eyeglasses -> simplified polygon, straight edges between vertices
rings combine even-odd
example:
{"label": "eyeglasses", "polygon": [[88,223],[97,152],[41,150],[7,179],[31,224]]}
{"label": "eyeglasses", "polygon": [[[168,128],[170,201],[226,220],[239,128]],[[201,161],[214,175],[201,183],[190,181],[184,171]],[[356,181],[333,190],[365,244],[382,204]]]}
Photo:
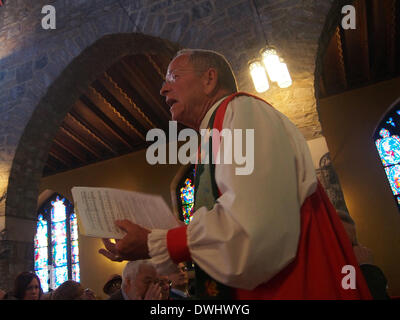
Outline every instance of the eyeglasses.
{"label": "eyeglasses", "polygon": [[187,272],[188,270],[189,269],[185,266],[181,267],[178,268],[178,269],[183,272]]}
{"label": "eyeglasses", "polygon": [[180,78],[180,76],[191,73],[201,73],[201,71],[197,69],[180,69],[169,72],[166,75],[165,80],[162,85],[162,88],[165,84],[169,84],[174,83]]}

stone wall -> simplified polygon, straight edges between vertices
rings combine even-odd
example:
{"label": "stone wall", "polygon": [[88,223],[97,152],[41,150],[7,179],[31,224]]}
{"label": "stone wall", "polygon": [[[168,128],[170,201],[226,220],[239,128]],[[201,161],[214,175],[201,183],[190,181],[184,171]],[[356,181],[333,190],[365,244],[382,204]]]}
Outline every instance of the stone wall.
{"label": "stone wall", "polygon": [[[9,286],[16,273],[32,266],[31,259],[32,238],[30,233],[22,234],[11,227],[17,224],[34,226],[38,187],[43,167],[53,137],[72,104],[80,94],[79,90],[92,81],[111,63],[125,54],[163,50],[173,50],[179,46],[207,48],[222,52],[231,62],[238,79],[239,89],[254,92],[248,72],[248,61],[258,55],[265,42],[264,33],[270,44],[276,46],[287,63],[294,82],[293,86],[287,89],[271,88],[263,97],[288,116],[300,128],[307,139],[316,138],[321,134],[314,95],[314,72],[319,40],[332,5],[342,2],[337,0],[254,0],[258,10],[250,0],[37,0],[9,0],[0,10],[0,201],[0,230],[5,229],[0,246],[0,274],[9,276],[0,280],[0,287]],[[45,30],[41,28],[42,6],[52,4],[56,9],[56,30]],[[260,24],[256,11],[260,14]]]}

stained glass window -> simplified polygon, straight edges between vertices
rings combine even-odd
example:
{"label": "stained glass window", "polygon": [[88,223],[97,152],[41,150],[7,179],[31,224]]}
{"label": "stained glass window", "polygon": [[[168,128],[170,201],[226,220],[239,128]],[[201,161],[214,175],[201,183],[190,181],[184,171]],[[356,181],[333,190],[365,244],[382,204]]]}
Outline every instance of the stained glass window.
{"label": "stained glass window", "polygon": [[57,194],[55,194],[46,201],[39,211],[38,215],[37,230],[34,241],[34,268],[41,281],[41,285],[44,292],[54,289],[67,280],[72,280],[80,282],[79,253],[77,219],[72,204],[66,199]]}
{"label": "stained glass window", "polygon": [[177,191],[178,195],[178,200],[180,211],[180,218],[185,224],[189,224],[189,223],[193,217],[194,197],[194,177],[195,173],[194,166],[191,166],[186,174],[178,185]]}
{"label": "stained glass window", "polygon": [[374,138],[375,144],[383,166],[398,208],[400,209],[400,103],[398,103],[385,116],[380,123],[375,133]]}

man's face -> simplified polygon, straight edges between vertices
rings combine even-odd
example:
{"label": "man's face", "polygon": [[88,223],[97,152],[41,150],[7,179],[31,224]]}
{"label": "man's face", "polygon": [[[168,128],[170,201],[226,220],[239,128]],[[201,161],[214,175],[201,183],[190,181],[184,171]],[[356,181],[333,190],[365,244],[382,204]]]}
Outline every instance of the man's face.
{"label": "man's face", "polygon": [[179,270],[177,273],[170,274],[168,277],[169,279],[172,283],[172,287],[175,288],[185,288],[188,284],[188,273],[186,269],[186,266],[182,263],[181,262],[178,266]]}
{"label": "man's face", "polygon": [[135,290],[137,297],[140,297],[142,300],[148,288],[151,284],[158,280],[158,275],[155,268],[154,267],[150,265],[142,264],[139,268],[136,278],[134,282]]}
{"label": "man's face", "polygon": [[159,93],[166,98],[166,102],[170,107],[170,111],[172,115],[172,119],[184,124],[192,128],[198,129],[200,118],[206,105],[207,96],[204,92],[203,82],[204,78],[198,75],[193,65],[189,60],[189,54],[184,54],[174,58],[169,65],[166,77],[166,80]]}

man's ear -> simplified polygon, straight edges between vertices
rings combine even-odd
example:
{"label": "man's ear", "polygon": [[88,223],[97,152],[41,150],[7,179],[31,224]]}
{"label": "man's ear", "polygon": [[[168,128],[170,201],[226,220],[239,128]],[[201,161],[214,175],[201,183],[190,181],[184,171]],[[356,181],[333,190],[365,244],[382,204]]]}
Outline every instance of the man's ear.
{"label": "man's ear", "polygon": [[216,91],[217,87],[218,79],[218,75],[217,71],[213,68],[209,68],[203,75],[203,79],[204,89],[205,94],[210,95],[211,95]]}

